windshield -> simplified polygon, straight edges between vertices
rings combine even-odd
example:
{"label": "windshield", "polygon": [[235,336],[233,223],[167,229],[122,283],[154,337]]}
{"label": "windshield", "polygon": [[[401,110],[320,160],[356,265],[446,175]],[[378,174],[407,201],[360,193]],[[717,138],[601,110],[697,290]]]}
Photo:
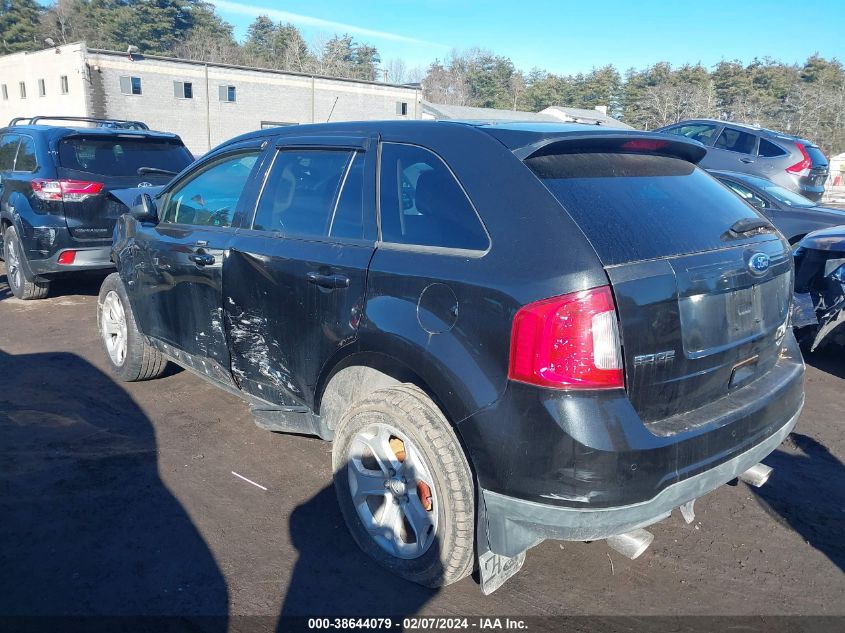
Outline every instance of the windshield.
{"label": "windshield", "polygon": [[138,168],[151,167],[175,173],[179,172],[193,160],[190,153],[180,142],[155,139],[112,137],[71,137],[62,141],[59,146],[59,162],[62,167],[69,170],[88,172],[106,176],[138,176]]}

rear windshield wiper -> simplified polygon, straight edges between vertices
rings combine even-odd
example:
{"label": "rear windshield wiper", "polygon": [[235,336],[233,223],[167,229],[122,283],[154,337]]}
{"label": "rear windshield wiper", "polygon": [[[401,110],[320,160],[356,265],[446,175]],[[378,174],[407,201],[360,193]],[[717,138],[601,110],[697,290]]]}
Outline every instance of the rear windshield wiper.
{"label": "rear windshield wiper", "polygon": [[776,231],[775,227],[769,222],[761,218],[743,218],[733,223],[726,233],[725,237],[732,238],[738,238],[758,234],[772,232]]}
{"label": "rear windshield wiper", "polygon": [[151,173],[155,174],[170,175],[172,176],[177,174],[178,172],[173,171],[155,167],[144,166],[137,169],[137,174],[140,175]]}

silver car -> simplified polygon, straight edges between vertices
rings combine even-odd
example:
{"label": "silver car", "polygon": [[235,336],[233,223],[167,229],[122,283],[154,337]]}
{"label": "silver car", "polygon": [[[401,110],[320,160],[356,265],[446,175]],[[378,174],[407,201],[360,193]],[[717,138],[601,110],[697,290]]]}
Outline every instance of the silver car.
{"label": "silver car", "polygon": [[756,126],[710,119],[692,119],[658,129],[655,131],[687,137],[700,142],[707,147],[707,154],[698,165],[708,170],[721,170],[747,173],[762,177],[815,201],[820,200],[824,192],[824,185],[829,173],[828,159],[818,146],[809,141]]}

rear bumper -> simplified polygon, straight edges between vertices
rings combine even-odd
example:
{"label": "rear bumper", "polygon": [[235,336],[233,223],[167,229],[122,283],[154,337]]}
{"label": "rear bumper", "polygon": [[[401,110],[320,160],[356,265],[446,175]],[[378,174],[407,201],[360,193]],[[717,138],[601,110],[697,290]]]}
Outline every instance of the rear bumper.
{"label": "rear bumper", "polygon": [[494,553],[512,557],[546,539],[587,541],[602,539],[653,524],[669,516],[673,509],[705,494],[735,478],[773,452],[792,430],[797,422],[803,401],[801,406],[782,427],[763,441],[742,453],[710,469],[667,487],[650,500],[624,506],[590,509],[559,507],[525,500],[482,489],[483,502],[486,509],[489,547]]}
{"label": "rear bumper", "polygon": [[[90,270],[108,269],[114,267],[111,257],[111,244],[103,246],[79,248],[67,248],[59,250],[50,257],[43,259],[33,259],[29,261],[29,265],[34,275],[49,276],[53,274]],[[67,251],[75,251],[75,256],[73,262],[69,264],[59,263],[59,258]]]}
{"label": "rear bumper", "polygon": [[804,363],[793,334],[788,331],[778,362],[766,375],[712,403],[681,416],[684,423],[667,431],[643,422],[622,389],[580,393],[546,390],[511,382],[500,400],[456,425],[473,466],[486,510],[492,551],[510,556],[544,539],[587,540],[602,538],[660,520],[674,508],[728,481],[770,453],[791,430],[804,402]]}

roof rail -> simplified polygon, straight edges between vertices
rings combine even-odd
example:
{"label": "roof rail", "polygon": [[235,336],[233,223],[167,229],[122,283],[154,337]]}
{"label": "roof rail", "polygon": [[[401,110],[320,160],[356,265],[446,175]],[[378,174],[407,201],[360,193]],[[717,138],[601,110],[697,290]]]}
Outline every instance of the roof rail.
{"label": "roof rail", "polygon": [[20,121],[28,120],[28,125],[34,125],[43,120],[49,120],[96,123],[100,127],[123,129],[149,130],[149,127],[144,122],[127,120],[87,117],[65,116],[51,116],[42,115],[33,117],[17,117],[11,120],[9,127],[19,124]]}

